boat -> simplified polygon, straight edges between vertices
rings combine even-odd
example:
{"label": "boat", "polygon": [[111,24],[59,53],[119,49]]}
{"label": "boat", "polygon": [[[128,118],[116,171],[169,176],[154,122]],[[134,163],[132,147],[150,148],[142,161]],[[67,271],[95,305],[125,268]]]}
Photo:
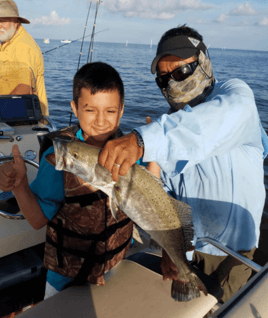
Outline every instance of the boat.
{"label": "boat", "polygon": [[[244,262],[253,268],[256,274],[252,276],[246,285],[223,305],[218,304],[222,293],[221,288],[200,272],[209,290],[209,295],[205,296],[201,291],[201,297],[187,302],[175,302],[170,295],[171,285],[170,281],[163,282],[160,267],[161,249],[156,250],[151,247],[149,238],[144,236],[140,239],[135,238],[133,245],[124,259],[108,272],[105,276],[106,285],[102,287],[90,284],[82,286],[73,286],[44,301],[46,274],[43,264],[45,229],[33,230],[21,214],[17,206],[12,193],[0,191],[0,318],[5,317],[28,318],[34,317],[43,318],[71,317],[118,318],[150,317],[159,318],[201,318],[211,311],[215,311],[211,317],[268,317],[267,307],[268,271],[268,264],[260,266],[255,262],[251,262],[217,242],[208,238],[202,239]],[[11,150],[13,144],[17,144],[27,165],[27,174],[30,183],[35,178],[39,165],[39,148],[45,134],[55,130],[55,126],[50,118],[42,115],[39,101],[36,95],[30,90],[27,95],[23,95],[16,85],[11,83],[14,87],[10,95],[0,95],[0,163],[11,160]],[[6,116],[1,113],[1,106],[4,102],[9,104],[9,114],[17,114],[17,104],[22,108],[21,116]],[[66,40],[62,43],[69,43],[72,41]]]}
{"label": "boat", "polygon": [[[32,229],[28,222],[24,219],[15,203],[12,193],[6,192],[0,192],[0,317],[15,317],[10,314],[16,312],[16,318],[45,317],[68,317],[119,318],[149,317],[160,318],[202,318],[214,308],[216,310],[212,316],[216,318],[219,313],[227,312],[229,317],[245,317],[251,313],[253,308],[259,313],[259,317],[268,317],[266,302],[262,300],[268,287],[268,264],[262,267],[232,251],[218,242],[209,238],[202,238],[206,242],[215,246],[250,266],[257,274],[251,278],[245,286],[225,304],[220,306],[219,302],[223,290],[207,276],[200,271],[199,274],[209,291],[208,297],[201,292],[201,297],[194,299],[189,302],[175,302],[170,295],[171,281],[163,282],[160,267],[161,249],[153,249],[150,244],[150,238],[144,234],[139,239],[135,236],[134,243],[125,258],[113,268],[105,274],[106,285],[102,287],[90,284],[71,287],[44,301],[46,271],[43,267],[43,262],[45,235],[45,228],[37,231]],[[13,144],[17,144],[27,165],[28,171],[28,178],[30,182],[35,178],[39,165],[39,146],[45,134],[56,129],[49,118],[42,115],[39,101],[37,96],[33,94],[23,95],[0,95],[0,150],[0,163],[11,160],[11,149]],[[230,314],[233,310],[240,311],[241,315],[235,316]],[[23,109],[22,116],[17,116],[18,107]],[[9,104],[9,110],[8,115],[2,106]],[[218,317],[228,317],[221,313]]]}
{"label": "boat", "polygon": [[[160,267],[161,249],[155,250],[150,247],[150,238],[145,235],[135,238],[133,245],[124,259],[105,275],[106,287],[99,287],[91,284],[71,287],[44,301],[46,271],[43,266],[43,260],[45,240],[45,228],[35,231],[24,218],[19,210],[12,192],[0,192],[0,317],[46,317],[61,317],[65,311],[68,317],[75,315],[79,317],[88,316],[102,318],[145,317],[152,315],[156,318],[176,318],[180,311],[180,317],[190,317],[189,315],[196,317],[203,317],[218,301],[221,289],[213,287],[208,298],[201,291],[201,297],[191,301],[191,304],[175,302],[170,296],[171,282],[163,282]],[[0,95],[0,164],[12,160],[11,151],[13,144],[18,145],[27,167],[27,174],[29,182],[33,181],[39,168],[39,149],[45,134],[56,129],[50,118],[42,115],[38,97],[30,90],[27,95],[23,95],[14,83],[13,95]],[[4,106],[8,105],[8,113]],[[107,312],[111,313],[107,317]]]}
{"label": "boat", "polygon": [[[44,248],[45,236],[45,229],[38,231],[33,229],[20,213],[13,196],[12,192],[4,192],[0,190],[0,317],[1,317],[22,308],[33,301],[33,293],[27,293],[27,287],[32,286],[36,292],[36,300],[41,300],[43,296],[40,287],[45,278],[42,266],[42,256]],[[15,63],[5,63],[1,68],[1,76],[9,78],[8,85],[0,87],[0,164],[12,160],[12,146],[16,144],[18,145],[27,167],[27,176],[30,183],[35,179],[39,166],[39,153],[40,143],[46,133],[56,130],[56,127],[50,117],[42,114],[39,98],[35,95],[36,85],[31,69],[22,63],[13,62]],[[19,74],[17,77],[13,76],[14,73]]]}
{"label": "boat", "polygon": [[50,42],[49,38],[44,38],[43,42],[47,44],[51,43]]}
{"label": "boat", "polygon": [[71,43],[73,41],[69,40],[65,39],[67,40],[61,40],[61,43]]}

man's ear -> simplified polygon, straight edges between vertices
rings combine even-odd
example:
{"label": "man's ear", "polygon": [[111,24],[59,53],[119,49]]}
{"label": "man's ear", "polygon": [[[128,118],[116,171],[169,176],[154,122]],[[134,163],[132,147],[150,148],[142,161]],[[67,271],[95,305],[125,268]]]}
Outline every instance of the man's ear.
{"label": "man's ear", "polygon": [[70,102],[73,112],[77,118],[77,108],[75,103],[72,99],[71,104]]}
{"label": "man's ear", "polygon": [[124,108],[125,104],[124,103],[121,107],[120,114],[120,119],[122,117],[124,112]]}

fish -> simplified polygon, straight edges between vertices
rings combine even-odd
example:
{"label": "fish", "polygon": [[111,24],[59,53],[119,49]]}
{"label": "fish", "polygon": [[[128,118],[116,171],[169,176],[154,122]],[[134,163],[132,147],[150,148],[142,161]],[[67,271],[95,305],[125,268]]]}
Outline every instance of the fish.
{"label": "fish", "polygon": [[69,136],[61,136],[52,138],[55,154],[46,155],[46,159],[50,164],[54,165],[56,170],[62,170],[72,173],[97,189],[99,189],[108,195],[111,200],[111,209],[114,217],[116,218],[116,212],[118,207],[135,223],[143,230],[159,245],[165,250],[176,266],[179,272],[177,280],[173,280],[171,288],[171,297],[177,301],[189,301],[200,296],[200,291],[203,291],[206,296],[208,293],[206,287],[196,273],[195,269],[189,264],[186,258],[186,252],[191,245],[193,237],[193,227],[191,213],[191,207],[185,203],[177,200],[167,194],[163,188],[162,181],[151,174],[146,168],[136,164],[133,165],[125,176],[119,176],[119,182],[113,181],[111,174],[106,168],[98,164],[98,158],[100,149],[79,141]]}

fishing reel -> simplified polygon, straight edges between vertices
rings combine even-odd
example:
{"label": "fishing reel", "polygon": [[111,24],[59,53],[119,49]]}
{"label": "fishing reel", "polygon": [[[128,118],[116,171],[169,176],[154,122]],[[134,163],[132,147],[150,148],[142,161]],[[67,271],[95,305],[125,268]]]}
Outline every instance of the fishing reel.
{"label": "fishing reel", "polygon": [[[0,193],[0,216],[1,216],[8,219],[21,220],[25,219],[24,215],[18,214],[17,214],[20,210],[16,200],[11,190],[8,192],[4,192]],[[9,162],[14,161],[14,160],[13,156],[2,156],[4,157],[0,157],[0,165],[5,162]],[[32,160],[22,157],[25,163],[27,163],[33,166],[38,169],[39,169],[39,164],[36,162]]]}

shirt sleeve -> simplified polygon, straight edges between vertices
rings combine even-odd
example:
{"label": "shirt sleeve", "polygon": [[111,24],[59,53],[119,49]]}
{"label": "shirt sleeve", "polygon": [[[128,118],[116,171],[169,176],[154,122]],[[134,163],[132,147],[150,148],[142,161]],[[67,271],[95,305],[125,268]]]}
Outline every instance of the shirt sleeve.
{"label": "shirt sleeve", "polygon": [[48,104],[45,87],[45,83],[44,74],[40,74],[42,75],[37,75],[36,82],[37,92],[40,103],[41,111],[44,116],[49,116]]}
{"label": "shirt sleeve", "polygon": [[61,205],[63,204],[65,196],[64,185],[64,172],[55,170],[55,167],[51,165],[46,161],[45,156],[51,153],[54,153],[54,148],[50,147],[43,155],[40,162],[40,166],[35,180],[31,183],[30,188],[37,198],[39,204],[45,216],[50,220],[54,217]]}
{"label": "shirt sleeve", "polygon": [[44,63],[42,54],[40,48],[36,46],[38,45],[35,43],[29,44],[25,44],[26,43],[20,43],[20,60],[26,62],[32,70],[35,77],[37,92],[38,97],[40,102],[41,110],[43,115],[48,116],[49,114],[47,97],[45,88],[44,69]]}
{"label": "shirt sleeve", "polygon": [[241,145],[245,145],[262,147],[261,140],[261,131],[259,125],[259,118],[252,91],[245,82],[235,79],[224,83],[216,84],[212,92],[207,101],[192,108],[188,105],[182,110],[176,112],[170,115],[164,114],[156,122],[135,129],[141,134],[145,145],[144,154],[144,161],[156,161],[165,173],[173,175],[180,172],[184,169],[194,165],[209,157],[216,156],[224,154]]}

